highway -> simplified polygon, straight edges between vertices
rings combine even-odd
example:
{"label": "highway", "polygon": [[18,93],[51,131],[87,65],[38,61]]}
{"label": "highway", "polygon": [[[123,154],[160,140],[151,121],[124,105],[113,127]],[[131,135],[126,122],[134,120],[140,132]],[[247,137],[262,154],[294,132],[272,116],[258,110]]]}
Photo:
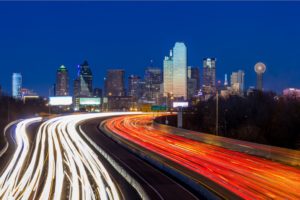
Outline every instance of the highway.
{"label": "highway", "polygon": [[[99,199],[122,199],[127,197],[126,194],[131,196],[135,199],[140,199],[140,197],[133,188],[130,194],[123,191],[115,180],[117,179],[111,175],[112,167],[106,164],[100,158],[80,136],[76,127],[79,122],[97,117],[120,115],[117,113],[111,114],[98,114],[72,115],[53,118],[46,121],[41,124],[35,136],[36,137],[32,137],[29,127],[43,120],[39,118],[26,119],[17,123],[14,132],[16,147],[12,156],[9,162],[1,172],[0,183],[0,199]],[[30,138],[34,138],[34,141],[30,141]],[[120,185],[125,182],[120,181]]]}
{"label": "highway", "polygon": [[0,155],[1,162],[0,193],[0,199],[31,199],[63,199],[86,200],[101,199],[108,200],[112,199],[116,200],[123,199],[156,199],[160,200],[169,199],[175,199],[198,200],[199,196],[196,195],[180,183],[177,182],[137,157],[118,144],[99,130],[98,126],[104,120],[115,116],[137,114],[135,113],[123,113],[81,114],[54,117],[49,119],[35,118],[16,121],[10,124],[5,130],[5,135],[7,142]]}
{"label": "highway", "polygon": [[239,152],[234,151],[217,146],[193,140],[180,136],[168,133],[168,131],[156,129],[152,126],[153,117],[150,115],[141,115],[137,116],[127,116],[117,117],[106,121],[105,127],[119,136],[137,145],[142,149],[150,151],[182,166],[186,169],[194,172],[216,183],[225,189],[235,194],[244,199],[300,199],[300,169],[269,160]]}
{"label": "highway", "polygon": [[134,155],[117,143],[108,137],[97,127],[100,125],[98,124],[105,120],[103,118],[84,121],[80,126],[80,128],[84,133],[85,137],[89,137],[93,142],[95,146],[95,150],[96,152],[99,146],[111,155],[122,167],[122,169],[127,171],[129,175],[139,182],[143,189],[148,195],[150,199],[176,199],[195,200],[201,198],[201,194],[193,194],[187,189],[179,183],[173,180],[160,171],[156,169],[143,160],[138,157]]}

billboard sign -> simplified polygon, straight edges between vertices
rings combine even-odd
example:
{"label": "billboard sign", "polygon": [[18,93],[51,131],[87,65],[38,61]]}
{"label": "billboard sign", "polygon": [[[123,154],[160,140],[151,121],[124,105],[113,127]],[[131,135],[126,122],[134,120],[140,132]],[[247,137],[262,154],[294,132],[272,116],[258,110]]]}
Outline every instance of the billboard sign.
{"label": "billboard sign", "polygon": [[56,96],[54,97],[49,97],[49,105],[54,106],[67,106],[72,105],[73,101],[73,98],[70,96]]}
{"label": "billboard sign", "polygon": [[182,107],[188,107],[188,102],[173,102],[173,108]]}
{"label": "billboard sign", "polygon": [[79,103],[80,105],[89,106],[89,105],[91,106],[100,105],[101,103],[101,99],[99,98],[79,98]]}

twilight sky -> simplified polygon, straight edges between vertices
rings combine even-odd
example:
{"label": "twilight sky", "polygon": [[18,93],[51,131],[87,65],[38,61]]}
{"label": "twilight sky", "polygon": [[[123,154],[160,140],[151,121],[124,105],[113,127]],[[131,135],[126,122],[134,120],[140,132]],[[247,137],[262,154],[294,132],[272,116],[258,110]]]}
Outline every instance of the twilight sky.
{"label": "twilight sky", "polygon": [[24,87],[32,89],[43,95],[48,95],[48,89],[55,81],[56,70],[62,63],[69,69],[71,87],[76,73],[76,66],[87,59],[94,75],[94,86],[102,87],[106,69],[113,68],[122,68],[126,70],[126,76],[133,74],[143,75],[144,70],[153,58],[155,66],[162,67],[162,61],[176,41],[183,41],[188,47],[188,65],[202,66],[202,58],[207,57],[217,57],[217,77],[223,81],[224,74],[240,69],[245,70],[246,87],[255,85],[255,75],[253,67],[256,62],[261,61],[267,65],[267,70],[265,76],[265,88],[274,90],[278,92],[287,87],[300,87],[300,2],[0,2],[0,58],[1,64],[0,83],[6,92],[11,92],[11,76],[13,72],[22,72]]}

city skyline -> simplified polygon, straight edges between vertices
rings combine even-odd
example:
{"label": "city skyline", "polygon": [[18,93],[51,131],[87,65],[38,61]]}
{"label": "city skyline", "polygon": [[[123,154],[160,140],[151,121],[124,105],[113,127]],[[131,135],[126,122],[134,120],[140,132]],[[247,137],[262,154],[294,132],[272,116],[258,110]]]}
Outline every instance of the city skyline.
{"label": "city skyline", "polygon": [[[136,3],[122,2],[120,8],[114,3],[96,2],[89,4],[81,2],[73,3],[71,7],[66,8],[69,4],[65,2],[48,3],[36,2],[26,3],[27,9],[23,9],[10,2],[2,3],[0,15],[5,15],[9,20],[3,23],[3,36],[8,39],[2,42],[0,53],[4,69],[0,75],[0,84],[5,92],[11,92],[10,77],[13,72],[20,72],[23,76],[24,87],[30,88],[44,96],[48,95],[48,90],[55,81],[55,71],[62,63],[70,70],[70,81],[75,80],[76,68],[85,58],[89,61],[94,77],[94,86],[104,88],[103,80],[107,69],[120,68],[124,69],[127,77],[132,74],[142,76],[145,68],[149,66],[150,60],[154,60],[154,66],[162,68],[163,64],[163,58],[176,41],[183,41],[188,49],[188,66],[202,66],[202,59],[206,57],[214,57],[218,59],[217,80],[224,80],[224,75],[242,69],[245,73],[245,88],[255,85],[256,75],[253,71],[253,66],[260,61],[269,66],[264,76],[265,89],[280,92],[285,88],[291,87],[300,88],[300,82],[297,76],[299,63],[298,58],[300,41],[298,37],[300,30],[295,24],[299,23],[300,16],[296,9],[300,4],[296,2],[279,2],[275,3],[261,2],[230,2],[226,3],[218,2],[193,2],[189,3],[177,2],[154,2]],[[119,12],[124,18],[115,17],[110,15],[111,12]],[[31,78],[32,71],[41,77]],[[146,33],[148,29],[156,30],[150,34]],[[54,14],[53,9],[61,9]],[[208,12],[214,7],[214,13]],[[155,11],[156,15],[149,15]],[[172,7],[171,11],[165,8]],[[34,16],[39,15],[39,20]],[[173,15],[173,20],[168,16]],[[201,7],[201,13],[197,12]],[[199,76],[202,77],[202,69]],[[182,26],[179,30],[177,25]],[[139,15],[139,19],[134,18]],[[237,20],[235,16],[240,16]]]}

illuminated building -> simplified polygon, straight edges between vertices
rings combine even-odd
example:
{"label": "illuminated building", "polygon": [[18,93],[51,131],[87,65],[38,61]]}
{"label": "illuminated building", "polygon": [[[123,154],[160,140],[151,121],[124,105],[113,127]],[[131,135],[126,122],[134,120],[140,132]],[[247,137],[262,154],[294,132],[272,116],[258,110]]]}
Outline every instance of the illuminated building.
{"label": "illuminated building", "polygon": [[224,78],[224,87],[226,88],[228,85],[227,73],[226,75],[225,73]]}
{"label": "illuminated building", "polygon": [[145,82],[144,95],[147,101],[151,103],[159,103],[160,95],[160,89],[162,82],[162,72],[160,68],[148,67],[145,71]]}
{"label": "illuminated building", "polygon": [[216,59],[214,58],[206,58],[204,59],[203,60],[203,86],[215,88],[216,84]]}
{"label": "illuminated building", "polygon": [[93,92],[92,84],[93,76],[90,68],[87,61],[83,61],[85,62],[81,65],[78,65],[77,77],[74,82],[74,96],[77,97],[88,97],[92,96]]}
{"label": "illuminated building", "polygon": [[291,98],[300,99],[300,89],[292,88],[287,88],[283,90],[283,96],[289,98]]}
{"label": "illuminated building", "polygon": [[233,93],[234,94],[243,95],[244,91],[244,71],[240,70],[236,71],[238,72],[232,72],[231,77],[231,89]]}
{"label": "illuminated building", "polygon": [[202,89],[204,100],[206,100],[210,98],[212,96],[216,94],[216,59],[214,58],[204,58],[203,61],[203,80]]}
{"label": "illuminated building", "polygon": [[188,81],[187,86],[188,95],[188,99],[190,99],[197,94],[200,88],[199,89],[200,84],[199,75],[199,68],[197,67],[193,67],[189,66],[187,72],[188,79],[186,80]]}
{"label": "illuminated building", "polygon": [[21,99],[22,95],[21,91],[22,85],[22,75],[19,73],[13,73],[12,78],[12,94],[13,98],[20,99]]}
{"label": "illuminated building", "polygon": [[132,75],[128,77],[128,96],[132,96],[135,100],[138,100],[141,96],[141,86],[140,88],[141,84],[140,85],[141,81],[141,77],[136,75]]}
{"label": "illuminated building", "polygon": [[165,57],[163,63],[163,93],[165,97],[169,95],[167,94],[172,94],[173,92],[173,58],[172,51],[170,51],[170,55]]}
{"label": "illuminated building", "polygon": [[55,94],[57,96],[68,96],[69,94],[69,79],[68,72],[67,68],[63,65],[61,65],[57,71],[56,76]]}
{"label": "illuminated building", "polygon": [[124,86],[125,78],[125,71],[122,69],[109,69],[111,70],[107,70],[107,72],[105,80],[105,96],[125,96],[125,84]]}
{"label": "illuminated building", "polygon": [[257,75],[256,85],[256,89],[260,91],[264,90],[263,89],[263,74],[266,70],[266,65],[264,63],[260,62],[258,62],[254,67],[254,69]]}
{"label": "illuminated building", "polygon": [[174,47],[173,50],[173,94],[174,98],[180,98],[184,100],[188,99],[187,98],[187,49],[184,43],[180,42],[176,42]]}

